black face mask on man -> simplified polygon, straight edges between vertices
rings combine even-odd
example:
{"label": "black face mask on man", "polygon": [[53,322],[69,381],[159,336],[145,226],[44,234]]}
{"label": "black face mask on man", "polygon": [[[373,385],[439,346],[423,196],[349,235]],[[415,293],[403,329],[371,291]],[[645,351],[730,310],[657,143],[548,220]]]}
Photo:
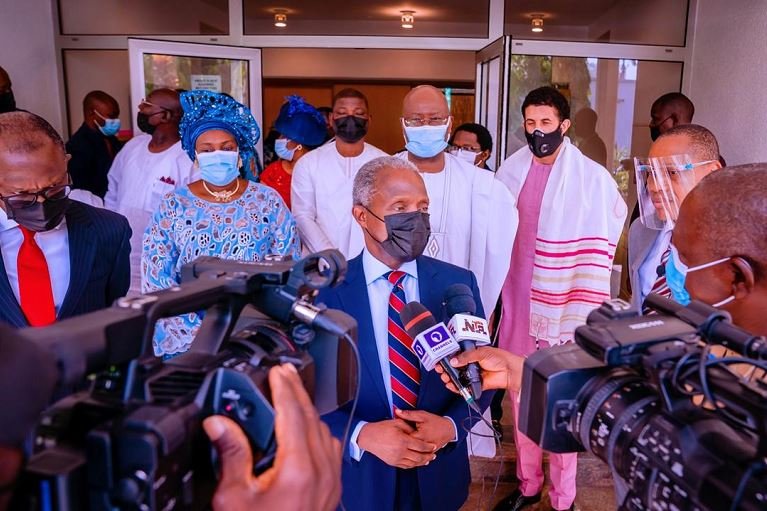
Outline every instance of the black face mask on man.
{"label": "black face mask on man", "polygon": [[415,259],[423,253],[431,233],[429,214],[419,211],[399,213],[387,215],[382,219],[367,208],[364,208],[372,215],[386,225],[387,237],[384,241],[379,241],[368,232],[374,240],[376,240],[389,255],[402,262],[407,262]]}
{"label": "black face mask on man", "polygon": [[0,113],[4,113],[16,111],[16,105],[15,98],[13,92],[9,90],[7,92],[0,94]]}
{"label": "black face mask on man", "polygon": [[4,201],[8,218],[14,220],[20,225],[32,231],[41,232],[52,230],[61,223],[72,201],[67,197],[53,200],[49,199],[24,207],[15,207]]}
{"label": "black face mask on man", "polygon": [[351,143],[359,141],[367,134],[368,126],[368,119],[352,115],[348,115],[334,120],[335,135],[344,142]]}
{"label": "black face mask on man", "polygon": [[536,157],[541,158],[549,156],[555,152],[563,142],[564,137],[561,131],[561,123],[555,130],[549,133],[545,133],[537,129],[531,133],[525,132],[525,136],[531,151]]}
{"label": "black face mask on man", "polygon": [[156,131],[157,126],[152,125],[149,121],[149,115],[139,112],[137,115],[137,126],[139,130],[147,134],[151,135]]}

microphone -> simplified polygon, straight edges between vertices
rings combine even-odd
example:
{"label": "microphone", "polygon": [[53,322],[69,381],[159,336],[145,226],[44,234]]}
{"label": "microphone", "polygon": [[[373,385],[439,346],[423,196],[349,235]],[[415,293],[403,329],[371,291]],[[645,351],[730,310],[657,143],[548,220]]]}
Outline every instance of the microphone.
{"label": "microphone", "polygon": [[448,357],[460,351],[460,347],[444,323],[437,323],[433,315],[421,304],[417,302],[410,302],[404,306],[400,314],[403,325],[408,334],[413,340],[412,348],[418,357],[423,367],[430,372],[438,363],[458,390],[460,394],[468,404],[476,406],[471,391],[462,384],[457,370],[449,364]]}
{"label": "microphone", "polygon": [[[488,325],[486,320],[476,316],[476,303],[471,288],[464,284],[453,284],[446,289],[444,303],[446,307],[447,315],[451,318],[447,327],[465,353],[475,350],[477,346],[486,346],[491,344]],[[468,364],[465,370],[466,377],[470,383],[471,390],[475,399],[479,399],[482,393],[482,383],[480,366],[475,362]]]}

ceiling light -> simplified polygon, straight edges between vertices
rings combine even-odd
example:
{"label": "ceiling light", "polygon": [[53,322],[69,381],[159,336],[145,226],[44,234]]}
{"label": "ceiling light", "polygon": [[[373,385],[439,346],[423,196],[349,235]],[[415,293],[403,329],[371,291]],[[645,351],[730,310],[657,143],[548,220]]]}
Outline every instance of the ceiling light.
{"label": "ceiling light", "polygon": [[538,33],[543,32],[543,26],[544,22],[543,15],[534,15],[533,14],[531,23],[532,25],[532,29],[531,27],[532,32]]}
{"label": "ceiling light", "polygon": [[415,11],[401,11],[401,27],[407,29],[412,29],[414,26],[414,17]]}
{"label": "ceiling light", "polygon": [[280,28],[285,28],[287,25],[287,14],[285,13],[276,13],[274,16],[274,26]]}

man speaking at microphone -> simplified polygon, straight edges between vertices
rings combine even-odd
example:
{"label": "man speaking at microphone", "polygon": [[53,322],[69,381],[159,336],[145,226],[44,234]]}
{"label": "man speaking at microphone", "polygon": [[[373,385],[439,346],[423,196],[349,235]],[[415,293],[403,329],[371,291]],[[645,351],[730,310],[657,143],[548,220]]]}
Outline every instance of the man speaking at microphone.
{"label": "man speaking at microphone", "polygon": [[[470,479],[466,442],[467,433],[473,425],[465,401],[447,390],[436,373],[424,370],[411,347],[412,341],[403,328],[399,313],[408,302],[419,301],[438,319],[446,319],[441,312],[445,290],[452,284],[463,283],[472,289],[478,315],[483,316],[476,278],[470,271],[421,255],[430,235],[429,200],[423,180],[412,163],[393,157],[379,157],[363,165],[353,183],[353,216],[364,232],[365,247],[360,255],[349,261],[347,276],[338,287],[321,291],[318,301],[352,315],[358,322],[361,365],[360,398],[351,423],[351,435],[344,449],[342,502],[347,510],[414,510],[425,509],[458,510],[467,498]],[[342,438],[350,417],[351,405],[323,417],[335,436]],[[481,400],[485,405],[492,396],[488,394]]]}

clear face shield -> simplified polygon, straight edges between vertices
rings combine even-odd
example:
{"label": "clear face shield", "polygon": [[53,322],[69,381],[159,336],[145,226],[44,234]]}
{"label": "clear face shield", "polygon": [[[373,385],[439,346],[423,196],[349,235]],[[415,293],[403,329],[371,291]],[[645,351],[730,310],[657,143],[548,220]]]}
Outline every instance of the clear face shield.
{"label": "clear face shield", "polygon": [[673,227],[677,219],[681,203],[697,182],[695,168],[712,163],[712,161],[693,163],[690,156],[685,154],[664,157],[646,158],[634,158],[637,187],[638,201],[641,221],[648,228],[659,230]]}

